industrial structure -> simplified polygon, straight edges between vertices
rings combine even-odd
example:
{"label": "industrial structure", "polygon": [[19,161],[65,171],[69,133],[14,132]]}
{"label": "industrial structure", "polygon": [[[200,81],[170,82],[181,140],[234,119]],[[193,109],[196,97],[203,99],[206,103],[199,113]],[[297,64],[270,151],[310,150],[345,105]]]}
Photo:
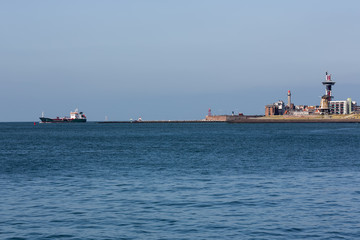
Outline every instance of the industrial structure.
{"label": "industrial structure", "polygon": [[325,95],[329,97],[330,99],[330,100],[334,98],[332,95],[332,86],[335,85],[335,82],[331,80],[331,74],[328,74],[326,71],[326,80],[323,82],[322,83],[325,87],[326,88],[325,93]]}
{"label": "industrial structure", "polygon": [[291,93],[289,89],[288,94],[288,103],[285,105],[283,101],[279,100],[278,102],[265,106],[265,116],[280,115],[295,115],[299,116],[304,115],[314,115],[319,114],[323,115],[340,114],[345,114],[360,113],[360,106],[357,106],[357,103],[349,98],[346,100],[333,100],[332,87],[336,83],[331,79],[331,75],[326,72],[325,81],[321,82],[325,87],[325,95],[322,96],[320,102],[320,106],[294,105],[291,101]]}
{"label": "industrial structure", "polygon": [[330,113],[329,102],[334,98],[332,95],[332,86],[335,85],[335,82],[331,80],[331,75],[329,75],[326,71],[326,79],[322,83],[325,87],[325,96],[324,94],[321,98],[320,113],[322,114],[326,114],[326,115]]}

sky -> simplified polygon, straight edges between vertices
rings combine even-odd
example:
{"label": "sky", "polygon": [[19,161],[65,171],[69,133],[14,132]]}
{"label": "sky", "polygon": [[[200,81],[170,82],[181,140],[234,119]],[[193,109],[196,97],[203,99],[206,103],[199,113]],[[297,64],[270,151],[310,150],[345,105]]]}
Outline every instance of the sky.
{"label": "sky", "polygon": [[76,108],[85,112],[89,121],[136,119],[140,117],[144,120],[182,120],[203,119],[211,107],[212,114],[229,114],[233,111],[248,114],[264,114],[264,106],[280,100],[287,100],[287,91],[291,89],[293,104],[318,105],[325,90],[321,83],[325,78],[325,71],[329,72],[336,83],[332,90],[336,100],[344,100],[349,97],[360,103],[360,1],[302,0],[295,1],[281,0],[265,1],[257,0],[173,0],[131,0],[126,1],[116,0],[97,1],[89,0],[69,1],[5,0],[0,3],[0,121],[38,121],[43,111],[47,117],[64,116]]}

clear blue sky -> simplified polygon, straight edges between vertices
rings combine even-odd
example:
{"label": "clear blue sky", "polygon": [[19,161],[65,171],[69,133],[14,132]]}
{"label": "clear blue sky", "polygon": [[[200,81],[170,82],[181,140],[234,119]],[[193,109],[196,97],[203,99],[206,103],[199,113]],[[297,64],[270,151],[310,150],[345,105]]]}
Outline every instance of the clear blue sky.
{"label": "clear blue sky", "polygon": [[37,121],[42,112],[51,117],[67,115],[77,107],[86,113],[89,120],[104,120],[105,115],[110,120],[125,120],[141,117],[146,120],[191,119],[203,119],[210,107],[215,114],[224,114],[233,111],[248,114],[264,114],[264,106],[280,99],[286,100],[287,90],[292,90],[294,104],[318,105],[324,89],[320,82],[324,79],[325,70],[331,72],[336,83],[333,93],[336,99],[342,100],[351,97],[360,103],[360,1],[301,0],[297,1],[222,0],[172,1],[163,0],[95,1],[87,0],[79,1],[26,1],[9,0],[0,2],[0,121]]}

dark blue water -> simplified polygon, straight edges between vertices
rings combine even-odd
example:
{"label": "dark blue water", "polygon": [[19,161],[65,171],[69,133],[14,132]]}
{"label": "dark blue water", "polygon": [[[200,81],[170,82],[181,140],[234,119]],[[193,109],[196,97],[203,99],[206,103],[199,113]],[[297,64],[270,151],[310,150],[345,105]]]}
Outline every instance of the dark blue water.
{"label": "dark blue water", "polygon": [[214,123],[192,124],[46,124],[34,126],[30,123],[0,123],[0,239],[360,239],[360,124],[222,124]]}

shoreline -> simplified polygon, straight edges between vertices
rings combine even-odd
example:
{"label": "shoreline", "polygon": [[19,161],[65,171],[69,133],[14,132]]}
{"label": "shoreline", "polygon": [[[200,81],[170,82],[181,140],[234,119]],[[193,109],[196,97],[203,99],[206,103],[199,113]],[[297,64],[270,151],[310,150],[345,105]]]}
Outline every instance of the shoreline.
{"label": "shoreline", "polygon": [[226,121],[229,123],[360,123],[360,119],[330,119],[332,118],[327,119],[323,119],[315,118],[311,119],[311,118],[304,119],[298,118],[300,119],[284,119],[286,118],[280,119],[272,119],[266,118],[268,119],[262,118],[264,119],[246,119],[240,120]]}
{"label": "shoreline", "polygon": [[336,119],[328,118],[300,118],[296,119],[292,118],[278,118],[274,119],[268,118],[246,118],[242,119],[226,121],[216,121],[194,120],[160,120],[138,121],[100,121],[95,123],[102,124],[126,124],[131,123],[135,124],[148,123],[360,123],[360,119],[352,118],[354,119],[348,119],[334,118]]}

